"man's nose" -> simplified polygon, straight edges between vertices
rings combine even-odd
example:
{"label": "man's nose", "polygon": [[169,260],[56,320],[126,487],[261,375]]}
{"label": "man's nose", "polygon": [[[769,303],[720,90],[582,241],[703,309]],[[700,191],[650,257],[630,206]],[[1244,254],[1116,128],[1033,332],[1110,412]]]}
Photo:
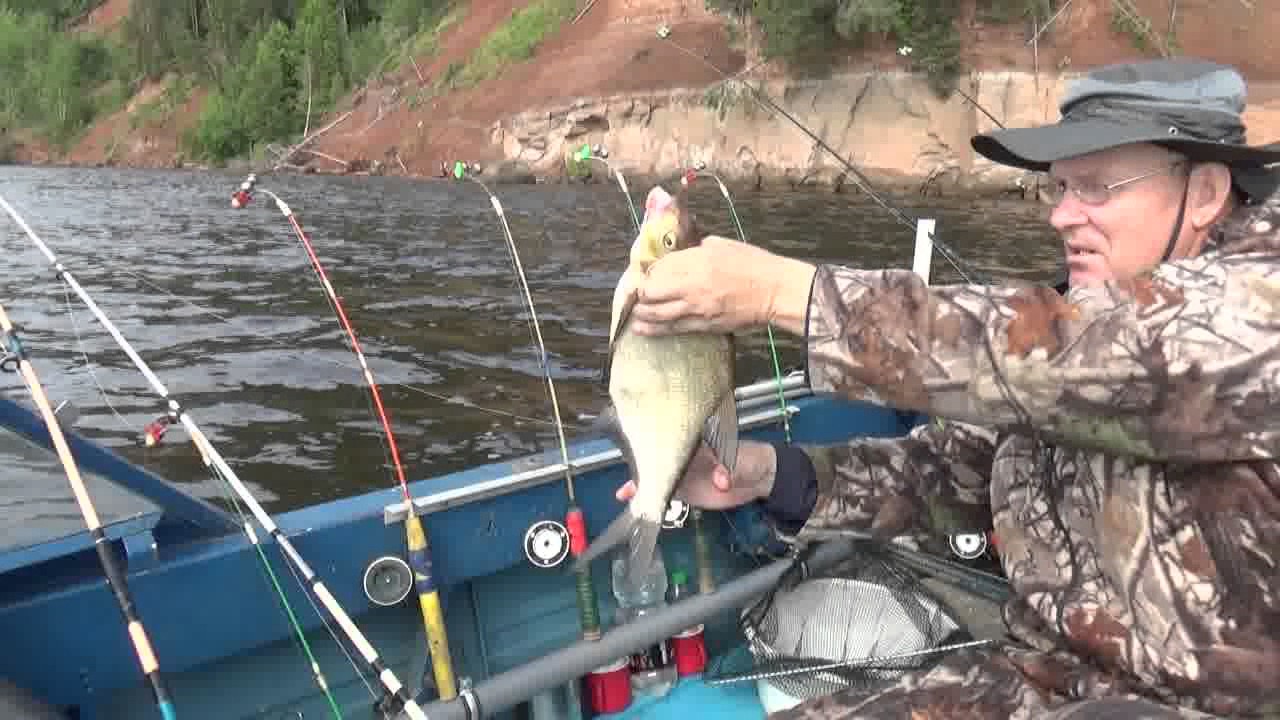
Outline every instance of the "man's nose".
{"label": "man's nose", "polygon": [[1088,223],[1089,219],[1082,202],[1070,191],[1064,193],[1062,198],[1053,208],[1050,214],[1049,223],[1059,232]]}

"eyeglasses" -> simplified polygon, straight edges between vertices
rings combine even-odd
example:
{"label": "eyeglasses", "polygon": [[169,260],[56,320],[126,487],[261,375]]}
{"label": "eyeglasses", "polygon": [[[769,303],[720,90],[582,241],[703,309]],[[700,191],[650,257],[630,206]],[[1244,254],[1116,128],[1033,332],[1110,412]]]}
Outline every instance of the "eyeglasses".
{"label": "eyeglasses", "polygon": [[1057,205],[1064,199],[1067,192],[1074,194],[1082,203],[1092,206],[1101,206],[1111,199],[1113,191],[1136,182],[1163,174],[1186,164],[1186,160],[1180,159],[1167,165],[1145,173],[1109,184],[1091,182],[1069,183],[1065,180],[1049,176],[1043,190],[1051,204]]}

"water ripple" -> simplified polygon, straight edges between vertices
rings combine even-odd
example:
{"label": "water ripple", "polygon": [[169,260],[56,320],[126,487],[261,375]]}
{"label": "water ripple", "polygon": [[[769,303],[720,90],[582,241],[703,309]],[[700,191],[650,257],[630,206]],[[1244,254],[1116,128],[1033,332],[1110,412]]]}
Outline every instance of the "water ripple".
{"label": "water ripple", "polygon": [[[0,192],[19,209],[192,414],[269,510],[276,511],[389,485],[381,434],[360,371],[302,247],[266,196],[243,211],[230,210],[228,197],[241,178],[233,173],[9,167]],[[424,478],[485,461],[555,447],[546,388],[500,224],[481,189],[469,183],[415,182],[392,178],[269,176],[260,182],[281,195],[296,212],[348,313],[382,390],[411,476]],[[624,266],[633,233],[629,211],[615,185],[497,187],[535,300],[564,417],[577,423],[598,414],[606,399],[598,383],[614,285]],[[65,291],[46,261],[13,223],[0,225],[7,266],[5,308],[23,330],[35,363],[55,403],[68,399],[82,411],[76,428],[199,495],[220,502],[226,493],[209,476],[179,428],[160,447],[145,451],[135,442],[144,425],[165,408],[89,311],[73,296],[74,324],[68,316]],[[914,234],[860,194],[743,192],[734,199],[751,242],[802,258],[865,267],[908,267]],[[950,202],[931,207],[910,196],[907,213],[938,217],[940,235],[967,260],[990,272],[1035,279],[1056,275],[1059,247],[1036,209],[981,201]],[[56,462],[9,448],[4,483],[0,546],[79,529],[79,519]],[[740,338],[739,382],[769,375],[772,367],[763,331]],[[713,185],[695,192],[692,205],[707,231],[733,236],[731,218]],[[146,504],[97,480],[90,485],[109,519],[140,512]],[[784,368],[804,364],[798,341],[778,338]],[[933,260],[935,283],[958,278],[940,255]]]}

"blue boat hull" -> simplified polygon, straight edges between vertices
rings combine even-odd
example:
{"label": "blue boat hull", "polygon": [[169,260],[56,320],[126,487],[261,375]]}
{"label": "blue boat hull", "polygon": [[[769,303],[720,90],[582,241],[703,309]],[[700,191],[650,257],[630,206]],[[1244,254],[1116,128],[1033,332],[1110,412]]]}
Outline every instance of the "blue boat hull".
{"label": "blue boat hull", "polygon": [[[217,511],[166,495],[172,490],[107,451],[77,436],[79,462],[163,504],[167,511],[112,524],[109,534],[128,567],[128,580],[183,719],[329,717],[329,712],[254,547],[243,532],[228,529]],[[476,682],[576,641],[579,633],[575,588],[566,564],[552,569],[534,568],[524,554],[524,533],[535,521],[564,519],[568,499],[556,472],[539,481],[504,481],[559,462],[558,452],[518,459],[415,482],[410,489],[423,503],[457,676]],[[81,720],[158,717],[87,533],[0,554],[0,632],[9,650],[0,657],[0,675]],[[420,614],[412,597],[390,608],[373,604],[362,587],[366,569],[377,557],[406,555],[404,527],[388,514],[401,498],[397,490],[388,489],[278,515],[278,524],[400,679],[415,688],[431,681]],[[266,555],[345,714],[370,718],[371,695],[357,669],[368,673],[360,658],[331,638],[317,610],[274,543],[263,542]],[[916,418],[882,408],[808,396],[791,398],[793,438],[801,442],[832,442],[854,435],[898,435],[908,430]],[[752,565],[749,553],[768,538],[751,509],[707,515],[721,581]],[[626,467],[616,459],[578,475],[577,490],[590,535],[600,532],[623,507],[614,497]],[[663,532],[663,553],[693,565],[688,528]],[[617,450],[607,439],[589,439],[570,446],[574,459],[598,457]],[[613,599],[603,562],[593,574],[603,619],[612,617]],[[38,425],[24,428],[21,410],[5,406],[0,422],[46,444]],[[708,629],[713,651],[733,640],[732,618]],[[781,437],[779,422],[761,422],[746,435],[769,440]]]}

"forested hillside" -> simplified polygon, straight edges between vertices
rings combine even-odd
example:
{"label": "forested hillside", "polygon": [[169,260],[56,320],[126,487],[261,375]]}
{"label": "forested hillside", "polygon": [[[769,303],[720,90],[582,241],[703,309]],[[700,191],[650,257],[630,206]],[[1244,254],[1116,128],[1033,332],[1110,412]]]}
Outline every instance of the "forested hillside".
{"label": "forested hillside", "polygon": [[[69,31],[99,2],[84,0],[0,0],[0,71],[6,79],[0,109],[4,128],[25,129],[54,146],[65,146],[96,117],[119,109],[147,82],[168,79],[162,92],[142,114],[160,115],[183,103],[195,87],[210,90],[197,123],[183,138],[185,149],[198,159],[216,162],[251,151],[258,143],[294,136],[332,107],[356,83],[399,64],[429,44],[448,19],[452,3],[442,0],[131,0],[126,17],[107,33]],[[574,0],[541,0],[534,20],[553,28],[547,18],[573,11]]]}
{"label": "forested hillside", "polygon": [[[269,143],[290,144],[348,110],[357,110],[349,126],[330,134],[317,147],[353,160],[338,166],[348,171],[380,157],[407,174],[430,174],[439,159],[488,141],[489,127],[504,116],[575,97],[709,85],[746,67],[796,75],[850,70],[911,70],[926,76],[936,95],[946,97],[967,71],[1014,69],[1039,73],[1071,72],[1124,57],[1196,53],[1239,65],[1253,81],[1279,77],[1280,52],[1270,39],[1280,30],[1280,18],[1257,3],[1160,0],[479,0],[0,0],[0,161],[165,165],[220,164],[235,157],[263,161]],[[714,71],[654,40],[654,28],[667,23],[704,58],[715,58],[721,71]]]}

